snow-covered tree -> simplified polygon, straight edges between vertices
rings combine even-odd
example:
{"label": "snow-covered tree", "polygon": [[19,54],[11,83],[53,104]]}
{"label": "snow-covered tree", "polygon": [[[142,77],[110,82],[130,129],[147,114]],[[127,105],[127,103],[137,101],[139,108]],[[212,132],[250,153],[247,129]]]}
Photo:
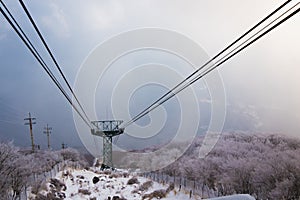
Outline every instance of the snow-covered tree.
{"label": "snow-covered tree", "polygon": [[11,177],[15,170],[16,170],[15,161],[18,157],[18,149],[13,146],[12,143],[4,144],[6,143],[0,143],[0,194],[3,198],[4,199],[8,199],[11,194],[10,192],[11,188],[9,183],[11,182]]}
{"label": "snow-covered tree", "polygon": [[191,147],[180,159],[162,170],[170,175],[178,175],[183,176],[191,180],[195,180],[202,185],[202,194],[208,189],[214,190],[220,195],[225,195],[237,193],[247,193],[252,195],[259,199],[300,199],[300,140],[278,135],[271,135],[267,136],[261,135],[254,135],[234,133],[235,134],[224,134],[207,157],[203,159],[199,159],[195,156],[196,148],[201,145],[201,139],[199,139],[191,145]]}

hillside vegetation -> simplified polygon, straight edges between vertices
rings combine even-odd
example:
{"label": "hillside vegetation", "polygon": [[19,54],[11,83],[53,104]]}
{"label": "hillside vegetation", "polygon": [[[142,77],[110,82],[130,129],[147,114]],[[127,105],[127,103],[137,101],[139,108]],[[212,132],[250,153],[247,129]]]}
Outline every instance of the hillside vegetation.
{"label": "hillside vegetation", "polygon": [[187,152],[179,159],[176,162],[161,170],[169,175],[187,177],[188,179],[201,181],[203,190],[212,189],[216,191],[219,197],[221,196],[238,193],[245,194],[250,194],[258,199],[300,199],[300,141],[292,138],[288,138],[284,136],[274,135],[264,136],[241,134],[233,133],[235,134],[223,134],[215,147],[205,159],[199,159],[196,150],[202,143],[202,139],[200,138],[194,142]]}
{"label": "hillside vegetation", "polygon": [[74,149],[69,148],[56,151],[44,151],[40,150],[33,153],[30,151],[21,150],[13,145],[12,143],[0,143],[0,195],[2,200],[9,199],[19,199],[21,194],[26,192],[26,190],[30,187],[33,193],[39,191],[42,184],[45,180],[48,175],[55,168],[60,171],[59,166],[64,167],[70,166],[71,167],[83,167],[87,166],[87,162],[81,158],[80,154]]}
{"label": "hillside vegetation", "polygon": [[[215,147],[205,159],[199,159],[198,150],[202,143],[203,138],[199,137],[182,156],[178,158],[178,153],[182,148],[182,144],[173,145],[169,150],[155,156],[149,157],[145,156],[145,160],[134,157],[137,156],[129,152],[118,161],[123,165],[135,167],[145,165],[144,169],[155,166],[167,161],[167,158],[177,158],[175,162],[153,173],[165,174],[174,177],[181,177],[196,182],[202,198],[206,197],[223,196],[235,194],[249,194],[257,199],[283,199],[296,200],[300,199],[300,140],[278,135],[253,135],[234,133],[222,135]],[[2,199],[18,199],[21,193],[25,191],[30,187],[33,194],[37,194],[42,188],[49,173],[55,168],[62,167],[55,172],[63,170],[66,166],[73,168],[82,168],[89,166],[75,149],[67,149],[56,151],[39,151],[32,153],[29,151],[23,151],[11,144],[0,143],[0,195]],[[150,152],[157,148],[144,150]]]}

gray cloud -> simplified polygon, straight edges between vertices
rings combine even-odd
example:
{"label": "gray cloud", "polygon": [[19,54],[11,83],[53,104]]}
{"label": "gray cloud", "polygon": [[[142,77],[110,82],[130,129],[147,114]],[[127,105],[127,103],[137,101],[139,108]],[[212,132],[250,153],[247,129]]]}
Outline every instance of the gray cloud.
{"label": "gray cloud", "polygon": [[[159,27],[174,30],[184,34],[196,41],[212,56],[256,22],[280,4],[281,2],[252,0],[242,2],[237,0],[215,1],[162,1],[155,0],[117,1],[80,1],[68,0],[64,1],[35,0],[26,2],[61,65],[69,80],[73,83],[78,69],[84,59],[93,48],[113,35],[135,28],[146,27]],[[223,77],[229,104],[228,110],[232,109],[237,112],[237,117],[242,115],[250,117],[256,125],[249,127],[247,123],[242,127],[237,127],[228,119],[229,126],[233,128],[248,129],[255,127],[261,131],[279,131],[286,134],[297,136],[299,128],[300,99],[299,90],[300,81],[299,77],[300,27],[300,19],[298,15],[274,31],[255,45],[239,55],[222,67],[220,72]],[[66,141],[72,138],[69,142],[80,145],[72,120],[71,109],[58,91],[53,85],[6,23],[0,16],[0,58],[1,62],[0,77],[1,88],[0,93],[4,101],[11,106],[34,112],[38,118],[52,125],[56,132],[52,136],[58,141]],[[17,2],[6,2],[36,43],[37,39],[28,23]],[[27,131],[26,127],[13,127],[1,122],[1,137],[18,140],[20,132]],[[35,128],[37,132],[41,132],[44,122]],[[209,103],[209,99],[202,98],[201,102]],[[43,135],[37,137],[40,141],[44,141]],[[19,132],[8,137],[9,132]],[[5,115],[6,111],[1,108],[1,113]]]}

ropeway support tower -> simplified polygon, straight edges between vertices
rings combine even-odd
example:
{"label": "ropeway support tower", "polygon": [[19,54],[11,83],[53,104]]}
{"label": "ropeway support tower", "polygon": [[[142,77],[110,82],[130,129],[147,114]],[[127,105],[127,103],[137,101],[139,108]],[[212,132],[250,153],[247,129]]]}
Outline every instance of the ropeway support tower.
{"label": "ropeway support tower", "polygon": [[103,163],[105,166],[113,168],[112,155],[112,139],[113,137],[121,134],[124,132],[124,128],[119,128],[120,124],[124,121],[120,120],[106,120],[104,121],[95,121],[91,122],[95,127],[96,128],[92,129],[91,130],[92,135],[99,136],[103,138]]}

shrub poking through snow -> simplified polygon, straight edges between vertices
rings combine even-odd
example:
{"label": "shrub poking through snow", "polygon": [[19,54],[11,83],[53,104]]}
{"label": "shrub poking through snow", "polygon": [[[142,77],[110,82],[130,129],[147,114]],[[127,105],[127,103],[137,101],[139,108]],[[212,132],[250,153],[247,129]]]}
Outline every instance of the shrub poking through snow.
{"label": "shrub poking through snow", "polygon": [[51,178],[50,180],[50,184],[52,184],[57,191],[60,191],[62,188],[62,190],[66,190],[66,185],[62,182],[59,180],[55,178]]}
{"label": "shrub poking through snow", "polygon": [[110,170],[107,170],[103,171],[103,174],[108,175],[112,174],[111,173],[111,171]]}
{"label": "shrub poking through snow", "polygon": [[174,190],[175,186],[174,183],[171,183],[167,189],[166,188],[166,193],[168,193],[173,190]]}
{"label": "shrub poking through snow", "polygon": [[154,198],[158,199],[165,198],[167,194],[166,192],[167,191],[162,189],[160,190],[156,190],[149,194],[145,194],[142,198],[142,200],[149,199],[147,200],[152,200]]}
{"label": "shrub poking through snow", "polygon": [[142,191],[146,191],[153,186],[153,181],[150,180],[145,182],[140,186],[139,190]]}
{"label": "shrub poking through snow", "polygon": [[129,177],[129,173],[125,172],[122,174],[124,178],[128,178]]}
{"label": "shrub poking through snow", "polygon": [[[165,198],[170,191],[174,190],[175,186],[172,182],[166,190],[160,189],[162,190],[156,190],[149,194],[147,194],[143,195],[142,199],[145,200],[145,199],[150,200],[154,198],[158,199]],[[147,191],[151,186],[152,188],[153,183],[152,181],[148,181],[144,183],[140,188],[144,185],[145,188],[147,188]]]}
{"label": "shrub poking through snow", "polygon": [[61,192],[57,192],[59,193],[56,193],[56,195],[59,199],[63,199],[67,197],[66,196],[65,193]]}
{"label": "shrub poking through snow", "polygon": [[91,193],[89,190],[85,189],[78,189],[78,193],[81,193],[85,195],[90,195]]}
{"label": "shrub poking through snow", "polygon": [[134,178],[129,179],[127,183],[127,185],[129,185],[138,184],[139,182],[137,178],[136,177],[132,177]]}
{"label": "shrub poking through snow", "polygon": [[136,189],[131,191],[132,194],[136,193],[140,194],[140,190]]}
{"label": "shrub poking through snow", "polygon": [[80,175],[75,176],[79,179],[84,179],[84,176]]}
{"label": "shrub poking through snow", "polygon": [[119,178],[121,176],[118,174],[114,173],[110,175],[109,176],[110,179],[115,178]]}

